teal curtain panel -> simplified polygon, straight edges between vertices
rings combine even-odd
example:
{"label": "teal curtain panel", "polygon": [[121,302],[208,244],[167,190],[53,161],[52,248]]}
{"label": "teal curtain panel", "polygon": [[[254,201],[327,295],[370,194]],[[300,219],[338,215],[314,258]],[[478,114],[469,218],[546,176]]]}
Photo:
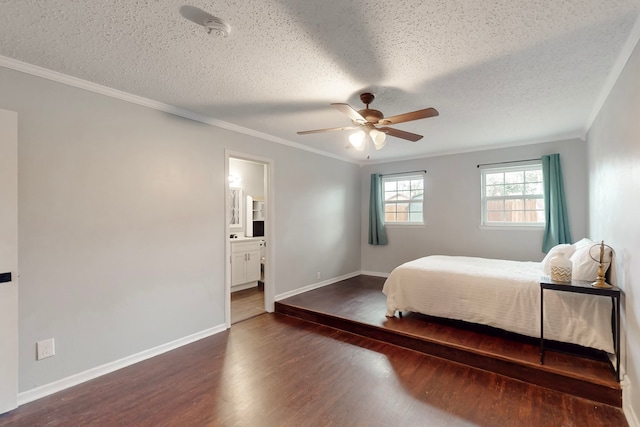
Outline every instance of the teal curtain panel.
{"label": "teal curtain panel", "polygon": [[542,156],[542,163],[546,225],[543,238],[542,249],[544,253],[548,252],[553,246],[563,243],[571,243],[571,236],[566,204],[561,165],[559,154],[550,154],[552,155]]}
{"label": "teal curtain panel", "polygon": [[388,243],[384,222],[384,216],[382,194],[382,176],[379,174],[372,174],[371,177],[370,203],[369,214],[369,224],[368,243],[371,245],[387,245]]}

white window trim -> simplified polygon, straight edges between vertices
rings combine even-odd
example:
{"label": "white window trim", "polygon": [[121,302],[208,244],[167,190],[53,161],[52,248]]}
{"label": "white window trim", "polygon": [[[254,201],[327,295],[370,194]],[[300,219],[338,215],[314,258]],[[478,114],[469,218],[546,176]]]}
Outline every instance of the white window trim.
{"label": "white window trim", "polygon": [[[532,161],[525,164],[520,164],[516,166],[506,166],[498,167],[488,165],[480,168],[481,198],[481,216],[480,229],[503,230],[534,230],[545,229],[546,222],[538,222],[534,223],[526,222],[488,222],[486,218],[486,193],[485,177],[486,173],[510,171],[517,171],[530,170],[533,165],[541,169],[542,165],[542,161]],[[515,196],[512,198],[525,199],[539,199],[540,197]],[[500,199],[504,200],[511,197],[499,197],[495,199]],[[544,193],[542,197],[544,200]]]}
{"label": "white window trim", "polygon": [[[424,218],[422,223],[414,222],[409,223],[399,222],[385,222],[385,227],[394,228],[423,228],[425,227]],[[423,218],[424,216],[424,211],[423,213]]]}
{"label": "white window trim", "polygon": [[408,173],[406,174],[394,174],[386,176],[382,175],[381,181],[383,194],[383,198],[382,202],[383,206],[383,216],[385,211],[384,189],[385,181],[395,181],[415,179],[421,179],[423,183],[422,213],[422,220],[418,222],[419,221],[403,222],[389,222],[384,219],[384,225],[391,227],[424,227],[425,223],[424,217],[425,213],[425,200],[424,196],[425,188],[425,180],[424,173],[417,174],[415,173]]}
{"label": "white window trim", "polygon": [[480,230],[489,230],[496,231],[500,230],[519,231],[537,231],[544,230],[544,225],[540,225],[537,223],[532,225],[528,225],[524,223],[516,223],[516,225],[482,225],[478,226]]}

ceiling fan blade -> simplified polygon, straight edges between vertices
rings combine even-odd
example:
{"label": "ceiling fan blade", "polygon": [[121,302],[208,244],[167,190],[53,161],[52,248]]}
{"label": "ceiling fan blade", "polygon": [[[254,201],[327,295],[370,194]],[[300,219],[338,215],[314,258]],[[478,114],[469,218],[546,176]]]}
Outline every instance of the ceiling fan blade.
{"label": "ceiling fan blade", "polygon": [[380,125],[385,125],[396,124],[415,120],[433,117],[439,115],[438,111],[434,108],[428,108],[408,113],[406,113],[394,116],[381,119],[378,123]]}
{"label": "ceiling fan blade", "polygon": [[342,127],[330,128],[313,130],[301,131],[297,132],[297,134],[301,135],[317,133],[332,131],[337,131],[350,130],[357,129],[360,127],[358,126],[349,126],[347,127]]}
{"label": "ceiling fan blade", "polygon": [[423,138],[423,136],[409,132],[404,131],[396,129],[386,127],[382,127],[377,129],[387,134],[395,137],[400,138],[414,142],[415,142]]}
{"label": "ceiling fan blade", "polygon": [[365,123],[367,120],[357,111],[347,104],[341,103],[332,103],[331,106],[346,115],[352,120],[359,123]]}

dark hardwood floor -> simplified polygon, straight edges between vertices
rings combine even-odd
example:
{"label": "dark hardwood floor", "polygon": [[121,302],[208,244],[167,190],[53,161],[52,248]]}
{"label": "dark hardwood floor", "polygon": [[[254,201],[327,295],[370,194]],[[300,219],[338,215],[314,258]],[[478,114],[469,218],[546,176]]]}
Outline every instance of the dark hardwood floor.
{"label": "dark hardwood floor", "polygon": [[231,293],[231,323],[233,324],[261,314],[265,313],[264,290],[263,286],[256,287]]}
{"label": "dark hardwood floor", "polygon": [[508,333],[493,328],[483,327],[406,312],[402,318],[385,318],[386,298],[381,291],[385,279],[371,276],[359,276],[286,299],[276,303],[276,312],[293,316],[401,346],[538,385],[618,407],[622,407],[622,393],[611,364],[604,353],[575,346],[550,343],[546,346],[556,350],[546,351],[545,365],[540,365],[539,340]]}
{"label": "dark hardwood floor", "polygon": [[621,410],[491,373],[368,338],[279,314],[264,314],[236,324],[227,331],[25,405],[0,417],[1,426],[365,426],[582,426],[627,426]]}

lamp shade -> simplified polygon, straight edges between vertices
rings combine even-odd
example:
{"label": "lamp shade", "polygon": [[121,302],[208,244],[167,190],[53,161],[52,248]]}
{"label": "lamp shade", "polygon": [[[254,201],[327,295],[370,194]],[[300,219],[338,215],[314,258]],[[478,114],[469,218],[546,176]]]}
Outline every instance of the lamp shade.
{"label": "lamp shade", "polygon": [[379,150],[383,148],[386,144],[386,134],[376,129],[372,129],[369,133],[370,136],[374,144],[376,150]]}
{"label": "lamp shade", "polygon": [[366,136],[364,131],[361,130],[354,133],[349,136],[349,140],[352,145],[355,149],[359,151],[363,151],[365,147],[365,136]]}

